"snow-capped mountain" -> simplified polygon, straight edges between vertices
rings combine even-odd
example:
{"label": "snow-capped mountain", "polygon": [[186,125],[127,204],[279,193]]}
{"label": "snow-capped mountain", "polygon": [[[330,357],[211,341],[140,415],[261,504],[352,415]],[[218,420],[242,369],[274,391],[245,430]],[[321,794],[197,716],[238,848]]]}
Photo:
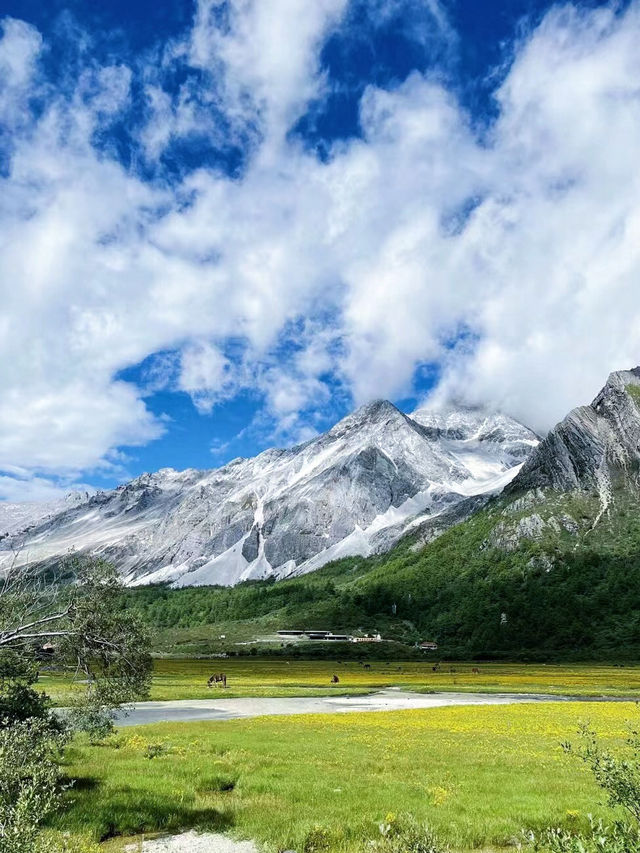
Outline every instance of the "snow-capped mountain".
{"label": "snow-capped mountain", "polygon": [[408,417],[387,401],[376,401],[357,410],[325,433],[299,446],[284,450],[270,449],[251,459],[237,459],[218,469],[208,471],[163,469],[153,474],[145,474],[114,490],[96,494],[3,540],[4,562],[10,559],[9,551],[20,547],[20,561],[47,563],[58,560],[72,549],[100,554],[114,561],[129,584],[171,581],[174,585],[233,584],[242,580],[307,572],[343,555],[365,555],[390,546],[412,525],[439,513],[469,496],[499,491],[515,476],[528,454],[539,442],[534,433],[510,418],[467,408],[437,412],[421,409]]}

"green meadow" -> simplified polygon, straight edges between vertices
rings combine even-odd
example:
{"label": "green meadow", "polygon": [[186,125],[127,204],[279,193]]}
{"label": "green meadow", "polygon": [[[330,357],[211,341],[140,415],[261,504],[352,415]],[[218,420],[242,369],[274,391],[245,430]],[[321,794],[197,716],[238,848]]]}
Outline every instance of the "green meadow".
{"label": "green meadow", "polygon": [[[623,666],[578,664],[564,665],[442,662],[437,672],[433,671],[434,661],[369,661],[368,666],[357,661],[288,660],[247,657],[214,660],[159,658],[155,660],[151,699],[160,700],[255,696],[302,696],[364,693],[391,686],[417,691],[459,691],[539,693],[558,695],[640,698],[640,666],[632,665]],[[40,677],[40,685],[57,704],[64,704],[76,690],[82,689],[82,684],[53,671],[44,670]],[[208,689],[206,682],[212,672],[227,673],[228,690]],[[340,678],[337,685],[329,684],[334,673]]]}
{"label": "green meadow", "polygon": [[[259,718],[229,721],[167,724],[121,729],[103,745],[92,745],[80,738],[68,749],[64,771],[73,782],[58,826],[114,852],[138,838],[191,828],[217,829],[260,842],[267,853],[283,850],[356,852],[375,839],[380,821],[406,813],[427,821],[455,851],[515,849],[524,830],[556,825],[581,827],[589,813],[604,813],[599,792],[583,767],[563,754],[560,743],[575,736],[580,722],[588,719],[609,743],[621,743],[639,712],[634,701],[570,702],[514,706],[454,707],[414,711]],[[362,693],[393,686],[419,691],[528,692],[564,695],[640,698],[640,666],[442,663],[435,673],[432,661],[388,662],[289,661],[249,657],[230,659],[155,659],[151,697],[158,700],[234,696],[297,696]],[[60,705],[80,686],[57,674],[44,672],[40,684]],[[229,689],[207,689],[206,680],[212,672],[225,670]],[[339,684],[331,686],[331,675],[338,674]]]}
{"label": "green meadow", "polygon": [[59,818],[60,826],[117,850],[136,838],[193,827],[224,830],[240,838],[253,838],[271,853],[281,850],[364,852],[382,820],[396,820],[402,811],[428,822],[455,851],[515,849],[524,829],[538,829],[552,824],[575,827],[585,825],[587,813],[604,814],[600,794],[583,765],[563,753],[560,743],[575,736],[580,721],[587,719],[611,746],[623,742],[629,722],[637,722],[638,710],[634,702],[586,703],[569,702],[516,706],[454,707],[417,711],[256,718],[251,720],[154,725],[121,730],[104,745],[92,746],[80,739],[68,750],[65,771],[76,782],[67,795],[67,810]]}

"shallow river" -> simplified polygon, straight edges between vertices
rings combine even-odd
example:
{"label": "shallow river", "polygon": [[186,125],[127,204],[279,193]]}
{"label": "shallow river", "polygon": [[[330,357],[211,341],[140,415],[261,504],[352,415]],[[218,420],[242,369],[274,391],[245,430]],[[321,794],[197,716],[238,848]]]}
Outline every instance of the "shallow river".
{"label": "shallow river", "polygon": [[459,705],[490,705],[558,701],[581,701],[577,698],[537,694],[510,694],[450,693],[422,694],[391,688],[364,696],[323,697],[251,698],[216,698],[197,700],[155,701],[137,703],[125,716],[119,715],[117,723],[120,727],[166,721],[175,722],[206,720],[221,720],[272,715],[285,715],[331,713],[366,712],[435,708]]}

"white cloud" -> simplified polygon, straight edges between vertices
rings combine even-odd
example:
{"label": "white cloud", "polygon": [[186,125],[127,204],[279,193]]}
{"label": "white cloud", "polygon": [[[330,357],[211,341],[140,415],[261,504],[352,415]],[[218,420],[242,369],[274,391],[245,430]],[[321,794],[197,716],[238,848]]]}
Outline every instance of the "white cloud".
{"label": "white cloud", "polygon": [[38,31],[28,24],[17,19],[7,18],[3,20],[3,38],[0,44],[0,66],[2,70],[3,87],[12,88],[24,87],[30,80],[33,71],[34,65],[42,46],[42,39]]}
{"label": "white cloud", "polygon": [[0,40],[0,124],[4,127],[7,134],[24,126],[25,120],[24,98],[31,83],[36,61],[42,47],[42,39],[37,30],[20,20],[8,18],[2,22],[4,36]]}
{"label": "white cloud", "polygon": [[[249,120],[257,119],[268,143],[278,143],[312,97],[317,94],[319,82],[317,60],[323,38],[331,27],[337,24],[347,4],[347,0],[316,0],[312,3],[305,3],[300,0],[273,0],[267,3],[256,0],[232,0],[224,13],[222,0],[200,0],[188,47],[188,59],[191,66],[219,72],[222,79],[220,90],[222,108],[233,118],[250,113]],[[220,26],[219,18],[222,13],[226,18],[224,26]]]}
{"label": "white cloud", "polygon": [[539,429],[547,428],[573,405],[591,400],[609,372],[640,362],[640,307],[637,284],[640,267],[640,177],[633,165],[640,141],[640,59],[636,47],[640,33],[640,8],[636,3],[619,19],[608,9],[586,14],[569,7],[552,12],[522,50],[499,92],[501,115],[493,136],[491,194],[477,210],[460,240],[466,274],[477,278],[483,289],[474,303],[475,326],[483,336],[473,358],[451,365],[447,383],[467,395],[499,402]]}
{"label": "white cloud", "polygon": [[407,21],[406,34],[413,42],[419,43],[437,53],[451,49],[458,42],[458,36],[452,25],[445,5],[439,0],[364,0],[358,8],[359,13],[365,12],[368,18],[376,27],[381,28],[392,22],[396,27],[403,21]]}
{"label": "white cloud", "polygon": [[164,52],[162,70],[178,67],[200,71],[200,76],[188,78],[171,98],[163,89],[160,82],[148,84],[147,93],[151,117],[141,136],[149,158],[157,157],[170,141],[191,135],[204,135],[217,144],[253,145],[255,155],[264,161],[277,159],[287,132],[304,110],[309,100],[318,95],[323,86],[323,78],[318,65],[320,48],[327,35],[340,21],[349,0],[314,0],[313,4],[298,0],[230,0],[198,0],[192,29],[186,38],[172,42]]}
{"label": "white cloud", "polygon": [[[370,87],[361,100],[362,139],[336,145],[329,162],[320,162],[286,132],[325,85],[318,59],[322,41],[345,17],[343,0],[234,1],[226,27],[216,24],[220,3],[202,0],[188,39],[168,45],[163,62],[206,71],[200,91],[191,77],[178,94],[163,90],[162,75],[152,68],[88,67],[72,93],[47,90],[38,67],[41,36],[24,23],[5,19],[0,54],[0,111],[13,132],[10,173],[0,180],[0,276],[3,310],[0,320],[0,469],[18,465],[32,477],[80,476],[82,471],[112,464],[114,447],[148,442],[165,428],[146,409],[139,389],[116,378],[120,370],[162,352],[150,385],[186,390],[203,411],[242,388],[262,393],[267,411],[284,435],[307,436],[314,428],[313,409],[330,405],[327,373],[358,401],[406,393],[417,363],[441,362],[445,371],[439,394],[499,404],[540,430],[595,393],[608,371],[640,361],[640,177],[635,160],[640,146],[640,8],[636,2],[625,13],[555,9],[521,45],[496,97],[500,114],[488,137],[479,141],[464,111],[442,83],[416,73],[392,92]],[[133,74],[147,78],[150,118],[140,133],[148,159],[158,158],[172,141],[194,133],[221,134],[212,106],[236,129],[252,134],[253,151],[242,177],[229,178],[215,169],[198,169],[177,186],[146,182],[96,147],[94,132],[128,104]],[[25,118],[25,92],[46,92],[43,114]],[[450,348],[461,327],[473,333],[475,346]],[[241,356],[224,355],[234,341]]]}
{"label": "white cloud", "polygon": [[187,345],[182,351],[178,384],[178,388],[190,394],[196,406],[201,413],[210,412],[217,400],[223,398],[226,390],[233,385],[232,366],[230,362],[218,349],[206,342],[202,342]]}
{"label": "white cloud", "polygon": [[[20,503],[25,501],[38,503],[50,501],[60,501],[72,491],[82,490],[90,494],[95,491],[92,487],[82,484],[77,478],[53,480],[49,478],[35,476],[27,472],[12,470],[5,474],[0,474],[0,501],[4,501]],[[3,509],[0,505],[0,515]],[[31,519],[26,515],[27,521]]]}

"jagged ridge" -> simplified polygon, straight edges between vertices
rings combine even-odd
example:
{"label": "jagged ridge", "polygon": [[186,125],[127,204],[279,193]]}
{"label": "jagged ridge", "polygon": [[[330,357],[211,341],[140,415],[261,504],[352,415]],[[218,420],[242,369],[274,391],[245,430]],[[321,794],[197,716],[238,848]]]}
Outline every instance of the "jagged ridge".
{"label": "jagged ridge", "polygon": [[169,581],[179,584],[234,583],[244,579],[308,572],[337,557],[385,550],[404,534],[411,519],[430,518],[469,496],[501,489],[513,476],[538,439],[531,431],[507,417],[471,410],[431,413],[421,409],[410,418],[387,401],[374,401],[345,418],[326,433],[302,445],[285,450],[271,449],[251,459],[238,459],[219,469],[208,471],[163,469],[143,476],[110,492],[100,493],[4,541],[6,550],[22,544],[21,559],[40,562],[57,561],[72,548],[105,555],[119,566],[129,584]]}

